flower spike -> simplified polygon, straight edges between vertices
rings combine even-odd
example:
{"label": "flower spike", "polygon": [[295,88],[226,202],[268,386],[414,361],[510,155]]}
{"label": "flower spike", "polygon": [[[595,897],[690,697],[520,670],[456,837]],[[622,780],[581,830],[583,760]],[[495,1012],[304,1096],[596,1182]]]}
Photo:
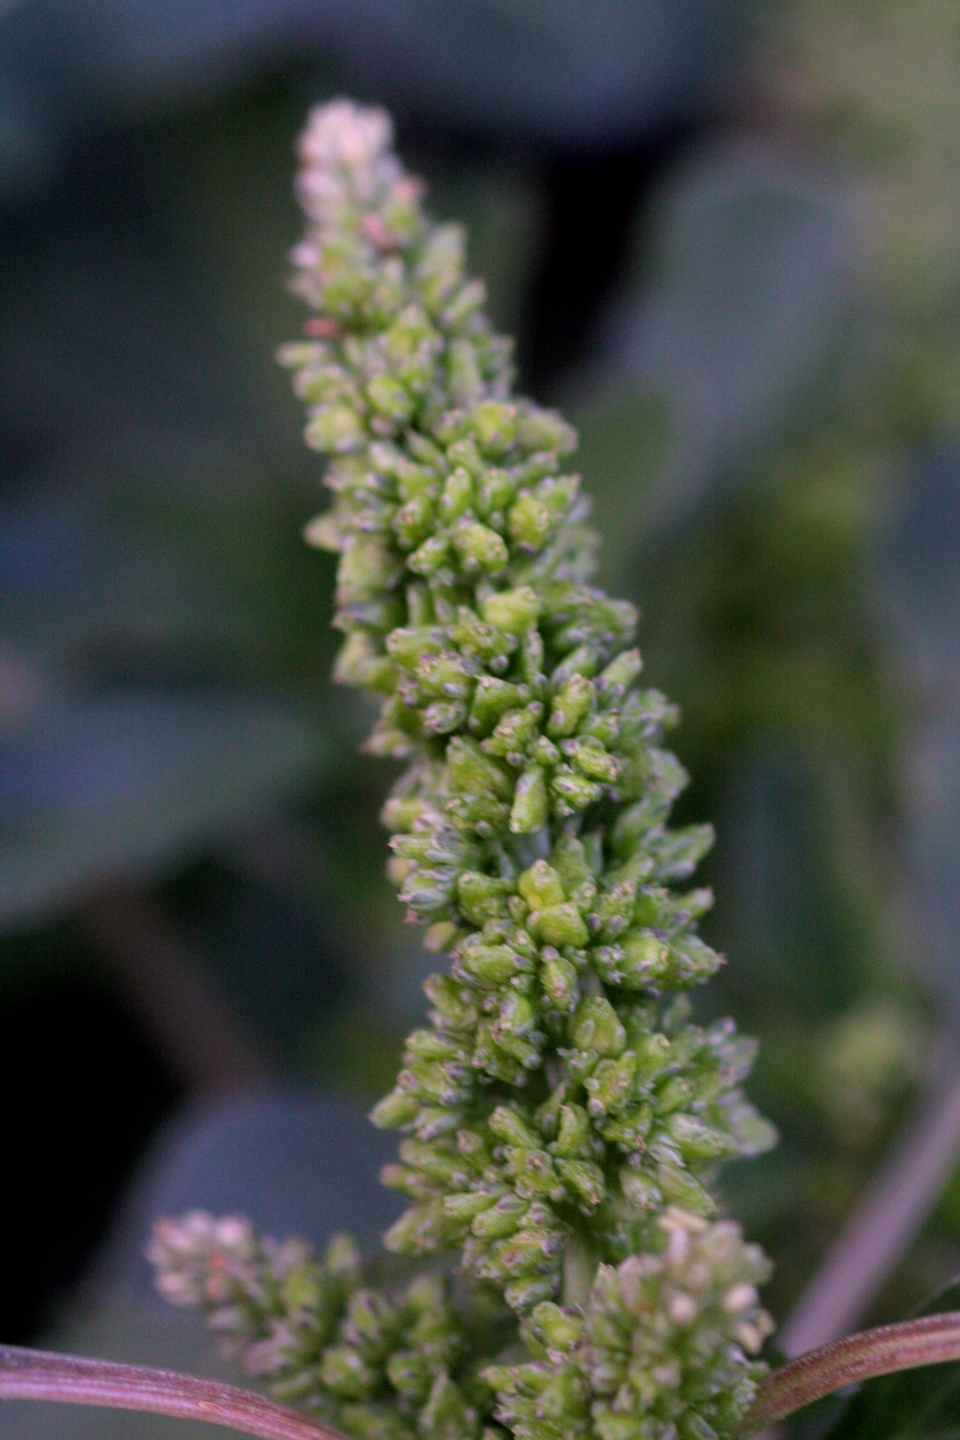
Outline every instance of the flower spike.
{"label": "flower spike", "polygon": [[[325,456],[333,506],[306,527],[308,542],[339,553],[335,624],[345,634],[335,678],[365,690],[379,710],[368,751],[408,762],[383,811],[400,898],[450,968],[428,980],[429,1020],[410,1036],[396,1088],[373,1110],[374,1123],[403,1132],[398,1159],[383,1176],[410,1204],[384,1239],[394,1252],[457,1259],[464,1281],[453,1290],[438,1270],[390,1295],[364,1288],[355,1257],[338,1241],[323,1260],[257,1238],[245,1222],[195,1215],[159,1226],[152,1253],[163,1292],[176,1303],[200,1306],[275,1390],[359,1438],[495,1436],[503,1425],[522,1440],[700,1437],[731,1431],[750,1405],[762,1367],[752,1360],[770,1326],[755,1297],[767,1263],[717,1211],[711,1185],[719,1163],[767,1149],[774,1135],[740,1091],[754,1052],[728,1021],[694,1026],[684,992],[708,980],[722,960],[695,931],[711,893],[682,887],[713,839],[709,825],[670,829],[669,810],[688,777],[661,741],[678,714],[657,690],[641,687],[635,609],[591,584],[596,544],[580,479],[569,467],[577,434],[559,415],[512,393],[511,346],[485,318],[483,285],[466,275],[464,231],[428,219],[421,186],[396,160],[388,115],[340,100],[313,110],[299,147],[298,197],[307,217],[307,234],[293,252],[293,288],[312,310],[305,337],[278,352],[307,408],[306,444]],[[491,1364],[511,1331],[530,1357]]]}

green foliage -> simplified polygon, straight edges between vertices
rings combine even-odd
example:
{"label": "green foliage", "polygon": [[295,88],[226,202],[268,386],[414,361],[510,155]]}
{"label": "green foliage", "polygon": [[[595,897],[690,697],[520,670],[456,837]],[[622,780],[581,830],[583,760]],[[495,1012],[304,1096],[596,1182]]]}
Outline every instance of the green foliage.
{"label": "green foliage", "polygon": [[[578,477],[565,468],[577,436],[559,416],[511,395],[510,343],[493,333],[483,313],[483,286],[465,278],[463,231],[429,223],[419,205],[419,188],[392,157],[387,116],[340,102],[315,110],[302,141],[298,192],[311,224],[295,254],[295,289],[317,313],[305,339],[280,351],[308,408],[307,444],[330,457],[325,478],[336,503],[306,531],[311,542],[339,553],[336,625],[346,634],[336,678],[367,690],[380,709],[368,750],[408,763],[382,814],[392,837],[391,876],[432,951],[450,950],[451,970],[428,980],[429,1024],[411,1034],[395,1089],[373,1111],[375,1124],[404,1131],[398,1160],[383,1177],[412,1203],[385,1238],[389,1249],[417,1256],[459,1252],[465,1292],[451,1311],[434,1277],[398,1297],[365,1292],[327,1303],[328,1266],[303,1259],[306,1291],[289,1294],[286,1248],[255,1240],[245,1224],[194,1217],[160,1227],[153,1254],[167,1298],[209,1310],[215,1327],[239,1340],[257,1373],[279,1366],[281,1387],[360,1437],[411,1433],[469,1435],[493,1415],[520,1436],[706,1436],[729,1429],[749,1405],[760,1370],[746,1355],[758,1349],[769,1323],[755,1300],[766,1262],[730,1222],[716,1220],[711,1186],[718,1162],[763,1151],[774,1136],[740,1091],[754,1052],[728,1021],[694,1026],[684,993],[712,976],[721,959],[695,932],[710,892],[678,890],[712,842],[709,826],[669,829],[669,810],[688,778],[661,742],[677,711],[656,691],[639,688],[634,609],[589,584],[595,546]],[[503,1296],[521,1330],[505,1353],[485,1295]],[[430,1325],[444,1343],[421,1336],[418,1297],[429,1293]],[[458,1325],[474,1335],[465,1359],[456,1360]]]}

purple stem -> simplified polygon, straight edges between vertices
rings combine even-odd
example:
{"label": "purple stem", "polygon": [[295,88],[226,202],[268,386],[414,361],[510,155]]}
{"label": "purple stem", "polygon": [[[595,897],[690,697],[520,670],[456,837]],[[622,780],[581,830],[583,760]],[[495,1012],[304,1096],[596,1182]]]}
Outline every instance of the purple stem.
{"label": "purple stem", "polygon": [[753,1405],[738,1428],[739,1435],[752,1435],[808,1404],[850,1384],[886,1374],[960,1359],[960,1310],[926,1316],[857,1333],[831,1343],[788,1362],[771,1372],[762,1382]]}
{"label": "purple stem", "polygon": [[0,1399],[26,1399],[88,1405],[159,1414],[217,1424],[265,1440],[344,1440],[338,1432],[311,1420],[296,1411],[239,1388],[161,1370],[0,1345]]}

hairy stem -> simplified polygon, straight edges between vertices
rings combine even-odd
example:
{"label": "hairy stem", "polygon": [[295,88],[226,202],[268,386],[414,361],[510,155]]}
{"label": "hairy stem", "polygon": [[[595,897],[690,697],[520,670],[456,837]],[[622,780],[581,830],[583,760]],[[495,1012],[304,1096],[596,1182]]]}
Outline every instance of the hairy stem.
{"label": "hairy stem", "polygon": [[744,1436],[758,1432],[805,1406],[845,1386],[891,1373],[960,1359],[960,1311],[953,1311],[880,1327],[853,1334],[790,1361],[768,1375],[761,1384],[755,1401],[737,1431]]}
{"label": "hairy stem", "polygon": [[0,1345],[0,1400],[27,1399],[113,1408],[208,1422],[265,1440],[342,1440],[338,1433],[260,1395],[231,1386],[161,1370]]}

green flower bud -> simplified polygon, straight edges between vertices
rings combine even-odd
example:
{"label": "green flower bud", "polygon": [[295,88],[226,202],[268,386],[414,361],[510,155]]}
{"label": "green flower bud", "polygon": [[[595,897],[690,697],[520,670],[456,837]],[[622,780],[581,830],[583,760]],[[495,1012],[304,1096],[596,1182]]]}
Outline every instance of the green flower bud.
{"label": "green flower bud", "polygon": [[483,455],[493,459],[500,459],[514,443],[517,433],[517,409],[515,405],[498,401],[488,400],[477,405],[470,411],[470,420],[479,450]]}
{"label": "green flower bud", "polygon": [[667,1123],[667,1131],[676,1142],[684,1161],[695,1163],[713,1159],[722,1154],[734,1153],[737,1148],[731,1137],[725,1135],[696,1117],[681,1112],[670,1116]]}
{"label": "green flower bud", "polygon": [[383,1237],[384,1244],[387,1249],[396,1253],[419,1254],[432,1252],[443,1245],[448,1234],[451,1222],[444,1214],[441,1202],[430,1201],[413,1206],[390,1227]]}
{"label": "green flower bud", "polygon": [[513,785],[511,777],[497,762],[484,755],[475,742],[465,737],[457,737],[448,744],[446,755],[446,762],[451,782],[456,790],[463,794],[483,795],[489,792],[504,798],[511,796]]}
{"label": "green flower bud", "polygon": [[595,693],[595,687],[592,682],[581,674],[573,674],[564,684],[559,693],[553,701],[547,727],[548,736],[555,739],[571,735],[589,710]]}
{"label": "green flower bud", "polygon": [[582,1327],[582,1319],[552,1302],[543,1302],[534,1309],[527,1324],[534,1334],[551,1350],[566,1354],[571,1351],[579,1338]]}
{"label": "green flower bud", "polygon": [[[508,1054],[504,1048],[498,1044],[493,1032],[493,1025],[487,1021],[481,1021],[476,1028],[476,1044],[472,1060],[473,1066],[486,1075],[507,1085],[516,1086],[522,1084],[525,1080],[523,1058],[513,1054]],[[514,1045],[513,1049],[523,1049],[522,1045]],[[532,1057],[533,1064],[536,1059],[535,1051]]]}
{"label": "green flower bud", "polygon": [[[469,339],[457,339],[452,342],[447,353],[447,387],[452,400],[459,406],[466,406],[474,402],[482,389],[482,378],[476,348]],[[444,323],[447,312],[444,312],[440,322]]]}
{"label": "green flower bud", "polygon": [[558,1136],[554,1144],[554,1148],[560,1157],[568,1159],[582,1157],[589,1143],[591,1136],[591,1128],[589,1118],[585,1110],[580,1105],[566,1104],[560,1107],[560,1124]]}
{"label": "green flower bud", "polygon": [[553,452],[559,455],[570,454],[577,446],[577,432],[555,412],[525,405],[520,415],[517,426],[517,442],[526,453]]}
{"label": "green flower bud", "polygon": [[529,686],[534,687],[537,694],[542,694],[545,689],[545,678],[543,671],[545,650],[543,638],[538,629],[530,628],[522,638],[521,667],[524,678]]}
{"label": "green flower bud", "polygon": [[515,1195],[508,1194],[480,1213],[473,1220],[471,1226],[472,1233],[480,1238],[489,1239],[500,1239],[513,1235],[520,1227],[524,1217],[529,1209],[529,1203]]}
{"label": "green flower bud", "polygon": [[408,568],[418,574],[429,576],[437,575],[451,559],[451,549],[449,540],[445,535],[439,534],[427,538],[407,559]]}
{"label": "green flower bud", "polygon": [[515,834],[535,833],[545,824],[548,817],[548,794],[545,775],[541,767],[535,765],[527,769],[518,779],[509,824],[511,832]]}
{"label": "green flower bud", "polygon": [[399,577],[400,569],[398,561],[378,539],[357,539],[342,552],[337,573],[337,602],[344,605],[374,597],[381,591],[394,585]]}
{"label": "green flower bud", "polygon": [[395,668],[387,657],[379,653],[372,637],[360,630],[350,632],[344,645],[339,653],[334,670],[334,679],[337,683],[367,687],[371,689],[390,691],[394,686],[396,678]]}
{"label": "green flower bud", "polygon": [[532,1229],[521,1230],[495,1247],[495,1259],[503,1274],[514,1276],[555,1272],[556,1267],[554,1258],[560,1245],[560,1237],[539,1227]]}
{"label": "green flower bud", "polygon": [[401,1394],[421,1403],[429,1392],[432,1376],[430,1365],[423,1353],[412,1351],[399,1351],[391,1355],[387,1363],[387,1376],[393,1388]]}
{"label": "green flower bud", "polygon": [[455,438],[447,445],[446,460],[450,468],[463,467],[478,482],[485,472],[485,463],[478,450],[474,438],[468,433],[463,434],[464,429],[469,430],[465,422],[457,428],[462,438]]}
{"label": "green flower bud", "polygon": [[628,1050],[616,1061],[602,1060],[584,1084],[589,1095],[588,1108],[592,1116],[600,1116],[622,1110],[630,1097],[636,1071],[636,1058],[633,1052]]}
{"label": "green flower bud", "polygon": [[656,848],[657,867],[655,872],[658,878],[664,880],[680,880],[688,878],[704,855],[711,849],[715,838],[713,827],[708,824],[688,826],[681,830],[669,831],[658,841]]}
{"label": "green flower bud", "polygon": [[511,888],[508,883],[497,878],[465,870],[458,878],[458,899],[461,910],[472,923],[482,926],[487,921],[506,913],[505,897],[509,894]]}
{"label": "green flower bud", "polygon": [[332,510],[313,517],[304,527],[302,533],[304,541],[312,547],[335,553],[340,552],[344,547],[346,538],[337,513]]}
{"label": "green flower bud", "polygon": [[507,471],[495,467],[484,470],[478,490],[477,509],[482,519],[496,512],[503,512],[511,505],[516,493],[516,482]]}
{"label": "green flower bud", "polygon": [[523,705],[529,697],[529,691],[524,687],[489,676],[481,676],[477,683],[471,709],[471,718],[478,732],[484,732],[490,729],[504,713],[511,709]]}
{"label": "green flower bud", "polygon": [[555,690],[560,690],[574,674],[586,679],[595,675],[598,663],[597,650],[592,644],[584,643],[576,647],[552,673],[550,678],[551,684]]}
{"label": "green flower bud", "polygon": [[420,688],[426,695],[431,696],[467,699],[472,693],[475,681],[468,664],[456,651],[444,651],[439,654],[425,653],[416,664],[414,674]]}
{"label": "green flower bud", "polygon": [[624,1050],[626,1039],[625,1029],[609,1001],[600,997],[589,997],[581,1003],[571,1023],[571,1037],[575,1045],[581,1050],[594,1052],[602,1057],[616,1057]]}
{"label": "green flower bud", "polygon": [[557,766],[561,758],[560,753],[556,746],[544,736],[541,735],[531,748],[530,757],[542,766],[547,767]]}
{"label": "green flower bud", "polygon": [[547,946],[544,950],[544,959],[540,977],[543,989],[554,1007],[564,1013],[572,1008],[577,996],[577,970],[573,962],[558,953],[553,947]]}
{"label": "green flower bud", "polygon": [[418,1428],[425,1440],[456,1440],[471,1433],[475,1422],[475,1412],[468,1406],[460,1389],[442,1370],[434,1379],[428,1402],[419,1417]]}
{"label": "green flower bud", "polygon": [[[516,765],[522,763],[523,755],[538,733],[538,726],[542,708],[537,701],[530,706],[511,711],[504,715],[498,723],[492,736],[481,745],[485,752],[509,759],[510,763]],[[543,798],[546,802],[546,790]]]}
{"label": "green flower bud", "polygon": [[367,1398],[376,1389],[379,1377],[375,1368],[368,1364],[354,1347],[342,1345],[328,1348],[324,1353],[320,1369],[320,1377],[325,1388],[341,1399],[356,1400]]}
{"label": "green flower bud", "polygon": [[605,690],[628,689],[641,672],[643,665],[639,650],[634,649],[623,652],[604,669],[598,679],[598,687]]}
{"label": "green flower bud", "polygon": [[382,375],[371,381],[367,387],[367,396],[376,413],[399,425],[408,421],[414,412],[416,404],[415,398],[392,376]]}
{"label": "green flower bud", "polygon": [[657,1083],[656,1102],[658,1112],[663,1116],[680,1107],[688,1104],[694,1096],[689,1074],[673,1074]]}
{"label": "green flower bud", "polygon": [[414,1096],[394,1091],[380,1100],[371,1113],[370,1118],[373,1124],[380,1128],[398,1128],[412,1122],[420,1111],[420,1103]]}
{"label": "green flower bud", "polygon": [[304,430],[304,439],[309,448],[328,454],[343,454],[355,452],[362,448],[367,438],[362,418],[354,408],[343,404],[332,404],[320,408],[313,414]]}
{"label": "green flower bud", "polygon": [[506,543],[495,531],[477,521],[457,529],[453,535],[453,543],[464,569],[468,571],[482,570],[494,574],[504,569],[509,559]]}
{"label": "green flower bud", "polygon": [[672,1048],[668,1037],[661,1033],[653,1033],[633,1042],[633,1046],[636,1056],[636,1074],[642,1078],[649,1078],[664,1070],[670,1062]]}
{"label": "green flower bud", "polygon": [[650,930],[634,930],[623,935],[619,943],[623,955],[622,968],[623,978],[622,983],[629,988],[664,988],[669,982],[671,971],[671,949],[666,942]]}
{"label": "green flower bud", "polygon": [[425,306],[430,313],[436,313],[446,303],[461,283],[466,249],[466,236],[462,227],[453,223],[436,227],[427,241],[416,271],[416,277]]}
{"label": "green flower bud", "polygon": [[453,1219],[471,1226],[473,1221],[480,1215],[492,1207],[501,1196],[495,1193],[491,1194],[483,1190],[449,1195],[444,1198],[444,1210]]}
{"label": "green flower bud", "polygon": [[656,1209],[663,1204],[663,1194],[651,1177],[641,1172],[625,1168],[620,1171],[620,1181],[623,1194],[636,1209],[643,1211]]}
{"label": "green flower bud", "polygon": [[343,1428],[358,1440],[409,1440],[409,1432],[399,1417],[382,1405],[372,1404],[344,1404],[340,1412],[340,1417]]}
{"label": "green flower bud", "polygon": [[481,620],[464,605],[457,609],[456,621],[450,628],[450,637],[466,656],[476,655],[482,657],[494,669],[499,663],[502,669],[506,667],[506,659],[516,647],[516,639],[501,630]]}
{"label": "green flower bud", "polygon": [[531,927],[536,935],[542,942],[559,947],[568,946],[582,946],[588,939],[587,927],[575,904],[568,902],[545,907],[535,912],[531,919]]}
{"label": "green flower bud", "polygon": [[538,910],[561,903],[567,899],[558,873],[543,860],[539,860],[519,877],[518,888],[522,897],[533,910]]}
{"label": "green flower bud", "polygon": [[467,706],[463,701],[438,702],[429,705],[424,712],[423,721],[425,730],[428,734],[437,735],[449,734],[461,728],[467,716]]}
{"label": "green flower bud", "polygon": [[553,1277],[546,1278],[525,1278],[508,1284],[504,1292],[504,1297],[508,1305],[519,1314],[524,1314],[534,1306],[555,1294],[557,1289],[557,1280]]}
{"label": "green flower bud", "polygon": [[613,940],[620,936],[629,925],[633,917],[636,900],[636,883],[628,881],[616,885],[607,893],[597,897],[593,913],[590,918],[591,927],[604,939]]}
{"label": "green flower bud", "polygon": [[484,620],[506,634],[520,637],[536,623],[540,606],[536,595],[531,587],[525,586],[517,589],[494,593],[482,601],[481,610]]}
{"label": "green flower bud", "polygon": [[554,799],[557,812],[562,815],[570,815],[584,809],[600,800],[603,795],[603,786],[562,768],[556,772],[550,781],[550,789]]}
{"label": "green flower bud", "polygon": [[412,549],[419,546],[430,534],[435,516],[435,504],[430,494],[420,494],[410,499],[395,512],[391,524],[401,546],[406,549]]}
{"label": "green flower bud", "polygon": [[455,469],[447,478],[438,503],[438,510],[441,517],[447,523],[452,522],[470,508],[474,497],[474,487],[472,477],[462,466]]}
{"label": "green flower bud", "polygon": [[452,300],[440,317],[442,325],[448,330],[460,329],[486,302],[486,285],[482,280],[476,279],[468,282]]}
{"label": "green flower bud", "polygon": [[690,933],[672,940],[670,946],[670,964],[667,983],[674,985],[688,985],[701,983],[715,973],[721,963],[721,957],[695,935]]}
{"label": "green flower bud", "polygon": [[513,1145],[531,1149],[536,1148],[538,1144],[537,1138],[513,1106],[498,1106],[490,1116],[488,1123],[492,1133],[500,1139]]}
{"label": "green flower bud", "polygon": [[554,522],[550,509],[540,500],[529,494],[520,497],[512,506],[508,515],[508,528],[512,541],[521,548],[534,552],[540,550],[550,534]]}
{"label": "green flower bud", "polygon": [[482,984],[490,986],[502,985],[527,968],[527,962],[507,945],[476,945],[462,946],[458,954],[458,963],[463,970]]}
{"label": "green flower bud", "polygon": [[473,1000],[460,982],[449,976],[431,975],[424,984],[424,991],[435,1008],[439,1023],[448,1025],[457,1030],[468,1030],[477,1022],[477,1011]]}
{"label": "green flower bud", "polygon": [[435,347],[439,344],[440,338],[421,307],[414,303],[406,305],[384,332],[384,351],[391,360],[398,361],[416,353],[426,343]]}
{"label": "green flower bud", "polygon": [[439,628],[424,626],[403,628],[397,626],[386,639],[386,648],[391,657],[411,673],[425,656],[439,654],[443,646],[443,632]]}
{"label": "green flower bud", "polygon": [[660,1190],[667,1201],[680,1207],[692,1215],[705,1217],[714,1214],[717,1205],[709,1193],[693,1176],[678,1166],[662,1162],[656,1169],[656,1178]]}
{"label": "green flower bud", "polygon": [[540,1393],[537,1410],[544,1420],[567,1431],[579,1420],[582,1424],[588,1413],[589,1390],[583,1377],[573,1367],[565,1366],[553,1373]]}
{"label": "green flower bud", "polygon": [[563,741],[560,749],[572,760],[573,765],[585,776],[596,781],[611,783],[617,779],[620,767],[615,757],[609,754],[601,743],[592,737]]}

